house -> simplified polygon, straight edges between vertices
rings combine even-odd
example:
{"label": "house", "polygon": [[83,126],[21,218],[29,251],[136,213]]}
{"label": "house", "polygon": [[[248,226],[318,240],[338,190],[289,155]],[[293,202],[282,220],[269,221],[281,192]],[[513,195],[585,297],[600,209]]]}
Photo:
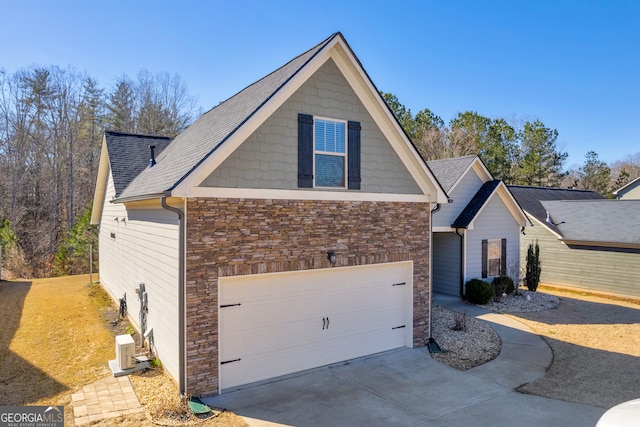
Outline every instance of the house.
{"label": "house", "polygon": [[633,199],[640,200],[640,177],[636,178],[617,190],[613,192],[617,199]]}
{"label": "house", "polygon": [[147,335],[167,371],[176,379],[182,393],[205,396],[286,374],[396,348],[422,346],[429,337],[431,286],[431,212],[434,205],[447,203],[447,195],[403,131],[343,36],[338,32],[203,115],[173,140],[147,136],[105,132],[91,223],[99,224],[100,280],[115,300],[126,295],[133,323]]}
{"label": "house", "polygon": [[494,180],[487,168],[478,156],[472,155],[457,158],[429,161],[428,165],[451,199],[450,203],[437,205],[432,216],[433,244],[433,279],[434,291],[463,297],[465,291],[464,285],[469,279],[478,278],[489,280],[495,276],[507,275],[519,281],[520,236],[525,227],[530,224],[525,214],[511,194],[506,185],[500,180]]}
{"label": "house", "polygon": [[522,266],[526,266],[526,254],[529,245],[538,242],[540,248],[541,270],[540,282],[544,284],[640,297],[640,233],[637,226],[640,215],[640,200],[609,200],[594,191],[519,186],[509,186],[510,190],[535,225],[527,231],[527,235],[521,240]]}

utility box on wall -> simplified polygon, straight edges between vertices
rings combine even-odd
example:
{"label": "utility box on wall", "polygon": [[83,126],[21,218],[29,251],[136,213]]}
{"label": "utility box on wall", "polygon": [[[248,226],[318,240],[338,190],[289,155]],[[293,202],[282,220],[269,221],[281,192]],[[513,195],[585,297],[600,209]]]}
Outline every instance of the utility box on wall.
{"label": "utility box on wall", "polygon": [[135,366],[135,344],[133,339],[130,334],[116,336],[116,364],[121,370],[130,369]]}

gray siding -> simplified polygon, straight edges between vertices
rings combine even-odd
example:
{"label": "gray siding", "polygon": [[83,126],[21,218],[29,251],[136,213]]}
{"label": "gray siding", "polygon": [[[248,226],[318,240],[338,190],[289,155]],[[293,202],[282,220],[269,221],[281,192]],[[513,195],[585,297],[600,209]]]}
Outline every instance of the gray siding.
{"label": "gray siding", "polygon": [[376,124],[342,75],[333,61],[329,60],[258,129],[201,184],[205,187],[240,188],[256,188],[297,190],[297,154],[298,112],[335,119],[357,121],[361,123],[361,191],[375,193],[408,194],[421,194],[420,189]]}
{"label": "gray siding", "polygon": [[442,204],[440,210],[433,215],[433,227],[450,227],[453,222],[464,209],[483,184],[483,182],[475,173],[472,168],[465,175],[449,195],[453,202],[446,204]]}
{"label": "gray siding", "polygon": [[160,207],[127,210],[123,204],[108,203],[116,193],[110,172],[105,200],[99,230],[99,270],[101,283],[116,301],[126,294],[129,317],[139,330],[139,316],[140,302],[135,291],[139,283],[144,283],[148,296],[148,304],[147,327],[153,328],[154,340],[158,356],[167,370],[174,378],[178,378],[178,270],[178,223],[176,214],[165,210]]}
{"label": "gray siding", "polygon": [[454,233],[433,233],[433,282],[434,292],[457,296],[460,296],[461,264],[460,256],[461,237]]}
{"label": "gray siding", "polygon": [[640,296],[640,250],[631,251],[615,250],[608,248],[569,247],[561,241],[538,221],[533,219],[534,227],[527,228],[527,236],[522,238],[521,255],[521,262],[522,268],[526,268],[526,257],[528,246],[537,240],[540,246],[541,268],[541,283],[546,284],[579,288],[595,291],[613,293],[634,296]]}

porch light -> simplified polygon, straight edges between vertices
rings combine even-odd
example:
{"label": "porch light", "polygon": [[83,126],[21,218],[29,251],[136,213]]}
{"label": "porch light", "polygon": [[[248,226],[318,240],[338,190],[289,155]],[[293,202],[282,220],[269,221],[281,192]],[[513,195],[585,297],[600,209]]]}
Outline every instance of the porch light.
{"label": "porch light", "polygon": [[336,256],[334,251],[333,250],[329,250],[328,252],[327,250],[327,257],[331,264],[334,265],[336,264]]}

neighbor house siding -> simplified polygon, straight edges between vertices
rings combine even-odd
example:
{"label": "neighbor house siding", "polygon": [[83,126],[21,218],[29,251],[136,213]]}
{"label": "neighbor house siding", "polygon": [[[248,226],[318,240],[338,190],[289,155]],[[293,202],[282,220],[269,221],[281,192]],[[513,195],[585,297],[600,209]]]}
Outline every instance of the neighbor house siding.
{"label": "neighbor house siding", "polygon": [[568,246],[560,240],[537,220],[533,219],[534,227],[527,228],[527,235],[521,239],[521,264],[524,269],[526,265],[526,256],[529,245],[537,241],[540,247],[541,273],[540,282],[544,284],[581,288],[594,291],[621,294],[633,296],[640,296],[640,250],[630,250],[607,248]]}
{"label": "neighbor house siding", "polygon": [[[127,208],[122,204],[106,202],[103,209],[99,230],[99,250],[100,281],[116,301],[126,295],[129,317],[139,330],[140,301],[135,291],[140,283],[144,283],[148,297],[147,329],[153,328],[154,341],[158,356],[165,368],[174,378],[178,378],[178,314],[178,223],[176,215],[161,208],[158,203],[157,207],[135,208]],[[112,200],[115,192],[110,173],[104,200]]]}
{"label": "neighbor house siding", "polygon": [[207,187],[236,188],[262,188],[291,190],[298,189],[298,114],[302,113],[334,119],[355,121],[361,124],[361,191],[373,193],[422,194],[417,184],[337,67],[333,61],[329,60],[307,81],[233,153],[200,185]]}
{"label": "neighbor house siding", "polygon": [[336,267],[372,264],[413,260],[413,286],[414,346],[422,346],[428,337],[429,305],[429,205],[424,203],[352,202],[236,199],[196,199],[187,200],[186,296],[187,300],[187,387],[193,395],[211,395],[218,392],[218,277],[314,269],[331,267],[327,258],[326,250],[335,250],[337,257]]}
{"label": "neighbor house siding", "polygon": [[453,201],[452,203],[442,204],[439,210],[433,216],[433,227],[450,227],[451,225],[483,184],[483,182],[474,171],[468,171],[465,175],[450,193],[449,196]]}
{"label": "neighbor house siding", "polygon": [[519,280],[520,240],[520,226],[497,194],[493,195],[474,222],[473,229],[467,231],[466,239],[467,263],[465,282],[471,279],[482,277],[482,239],[507,239],[507,274],[515,281]]}
{"label": "neighbor house siding", "polygon": [[456,296],[460,296],[461,264],[461,248],[462,240],[460,236],[455,233],[443,232],[438,233],[433,233],[433,282],[434,292],[442,293]]}
{"label": "neighbor house siding", "polygon": [[623,200],[640,199],[640,182],[638,182],[634,185],[636,186],[632,186],[621,194],[620,193],[619,198]]}

